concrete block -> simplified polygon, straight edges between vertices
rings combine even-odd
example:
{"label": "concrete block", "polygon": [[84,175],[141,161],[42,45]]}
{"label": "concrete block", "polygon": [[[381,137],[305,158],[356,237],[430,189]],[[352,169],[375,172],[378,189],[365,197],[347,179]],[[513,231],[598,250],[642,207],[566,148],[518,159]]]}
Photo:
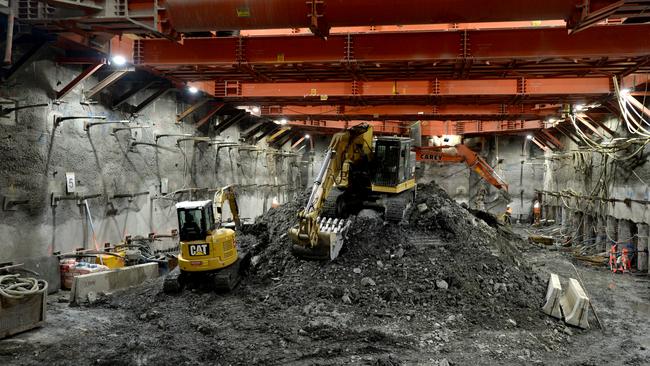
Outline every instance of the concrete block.
{"label": "concrete block", "polygon": [[87,302],[89,293],[108,293],[117,290],[140,284],[147,280],[153,279],[158,277],[158,263],[148,263],[146,264],[138,265],[105,272],[101,272],[78,276],[74,278],[70,296],[70,302],[75,303],[80,303]]}
{"label": "concrete block", "polygon": [[585,329],[589,328],[588,318],[589,300],[579,282],[575,279],[571,278],[565,291],[563,296],[560,299],[560,304],[562,312],[564,316],[564,321],[568,324],[576,326]]}
{"label": "concrete block", "polygon": [[31,277],[42,279],[48,282],[48,294],[52,294],[58,291],[61,287],[61,280],[59,260],[56,256],[44,256],[42,257],[33,257],[14,260],[13,262],[17,264],[21,263],[23,264],[22,268],[30,270],[38,273],[38,276],[28,275]]}
{"label": "concrete block", "polygon": [[542,309],[546,314],[559,319],[562,319],[562,316],[560,308],[560,299],[562,290],[561,285],[559,278],[557,274],[552,273],[549,279],[545,301],[545,303],[542,308]]}

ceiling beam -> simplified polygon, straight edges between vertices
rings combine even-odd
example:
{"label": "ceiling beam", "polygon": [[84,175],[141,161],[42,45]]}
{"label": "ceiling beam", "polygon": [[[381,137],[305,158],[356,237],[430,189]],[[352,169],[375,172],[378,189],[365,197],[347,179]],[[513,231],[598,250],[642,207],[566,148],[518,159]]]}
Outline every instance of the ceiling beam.
{"label": "ceiling beam", "polygon": [[315,120],[333,118],[339,119],[374,120],[425,120],[429,119],[446,120],[456,120],[479,119],[487,120],[500,119],[544,119],[559,115],[561,111],[561,106],[548,108],[533,104],[510,105],[498,104],[453,104],[431,105],[404,105],[395,104],[391,105],[371,105],[357,106],[335,105],[319,105],[309,106],[297,105],[261,106],[261,116],[271,119],[305,120],[310,119]]}
{"label": "ceiling beam", "polygon": [[[431,32],[362,33],[330,36],[327,41],[308,35],[249,37],[187,38],[182,44],[163,39],[142,39],[135,42],[136,63],[146,66],[177,65],[238,65],[241,59],[252,65],[261,64],[293,64],[354,62],[359,63],[377,63],[395,61],[434,61],[466,58],[474,60],[565,58],[635,57],[647,55],[650,51],[650,25],[629,25],[625,26],[598,26],[570,36],[564,28],[552,28],[469,30],[444,32]],[[472,47],[462,47],[463,43]]]}

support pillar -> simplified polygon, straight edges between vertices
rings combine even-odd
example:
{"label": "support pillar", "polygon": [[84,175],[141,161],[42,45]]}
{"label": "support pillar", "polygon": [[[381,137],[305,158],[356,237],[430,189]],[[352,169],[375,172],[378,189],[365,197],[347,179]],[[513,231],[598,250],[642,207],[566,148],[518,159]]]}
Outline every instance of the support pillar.
{"label": "support pillar", "polygon": [[618,234],[617,241],[619,245],[619,251],[624,251],[622,250],[628,248],[628,255],[631,261],[634,263],[636,262],[636,257],[633,252],[634,252],[634,245],[632,240],[632,236],[631,223],[629,220],[620,219],[618,222]]}
{"label": "support pillar", "polygon": [[568,229],[570,225],[570,221],[571,213],[569,209],[565,207],[562,208],[561,217],[561,225]]}
{"label": "support pillar", "polygon": [[599,252],[607,251],[608,249],[607,243],[608,243],[606,232],[605,233],[607,223],[605,218],[599,215],[597,219],[596,231],[597,235],[596,240],[596,247]]}
{"label": "support pillar", "polygon": [[606,227],[607,243],[607,250],[609,250],[612,244],[614,244],[618,239],[618,221],[616,218],[609,216],[608,215],[606,219],[607,223]]}
{"label": "support pillar", "polygon": [[575,211],[572,217],[572,235],[573,245],[582,245],[583,237],[583,212]]}
{"label": "support pillar", "polygon": [[595,238],[593,224],[593,216],[584,213],[583,219],[583,223],[581,233],[582,231],[582,239],[583,245],[591,245],[595,244]]}
{"label": "support pillar", "polygon": [[647,272],[650,267],[650,262],[648,254],[648,240],[649,232],[650,228],[648,224],[638,224],[637,249],[637,269],[641,272]]}

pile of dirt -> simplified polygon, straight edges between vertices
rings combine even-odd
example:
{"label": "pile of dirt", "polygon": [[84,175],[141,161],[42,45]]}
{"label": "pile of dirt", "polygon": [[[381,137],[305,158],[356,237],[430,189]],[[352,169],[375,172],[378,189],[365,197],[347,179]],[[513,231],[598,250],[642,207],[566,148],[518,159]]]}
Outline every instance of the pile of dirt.
{"label": "pile of dirt", "polygon": [[522,261],[511,234],[490,226],[451,199],[446,192],[434,184],[419,186],[416,202],[409,210],[401,223],[388,223],[379,218],[358,217],[353,220],[346,246],[340,256],[334,262],[318,263],[301,260],[291,254],[287,230],[298,222],[296,215],[304,202],[297,200],[270,211],[258,219],[254,231],[260,240],[253,268],[247,282],[253,284],[274,283],[278,289],[273,294],[274,300],[285,306],[296,304],[297,298],[300,304],[320,303],[343,304],[357,307],[365,313],[412,317],[416,314],[435,314],[437,318],[450,316],[482,327],[497,328],[523,323],[542,324],[544,319],[539,310],[544,294],[544,283]]}

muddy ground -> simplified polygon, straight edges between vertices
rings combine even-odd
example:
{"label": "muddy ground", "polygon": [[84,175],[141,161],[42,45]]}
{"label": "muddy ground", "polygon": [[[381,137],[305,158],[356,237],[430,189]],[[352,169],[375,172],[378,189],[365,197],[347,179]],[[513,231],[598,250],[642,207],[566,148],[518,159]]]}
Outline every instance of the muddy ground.
{"label": "muddy ground", "polygon": [[255,266],[236,290],[228,294],[188,291],[174,297],[162,293],[160,280],[105,297],[90,306],[70,307],[57,299],[67,299],[66,293],[50,298],[47,326],[0,342],[0,365],[276,365],[337,365],[348,364],[371,365],[490,365],[495,364],[518,365],[648,365],[650,358],[650,294],[648,278],[634,275],[612,275],[603,268],[590,268],[576,264],[606,329],[599,330],[592,315],[592,330],[578,330],[540,313],[549,271],[568,277],[575,277],[568,254],[533,247],[510,231],[489,226],[459,206],[435,186],[423,186],[416,202],[427,206],[413,207],[401,223],[389,224],[370,214],[356,219],[349,235],[347,248],[336,261],[323,263],[298,260],[290,255],[286,231],[295,221],[295,214],[302,202],[298,200],[268,212],[246,233],[239,236],[241,244],[255,253]]}

